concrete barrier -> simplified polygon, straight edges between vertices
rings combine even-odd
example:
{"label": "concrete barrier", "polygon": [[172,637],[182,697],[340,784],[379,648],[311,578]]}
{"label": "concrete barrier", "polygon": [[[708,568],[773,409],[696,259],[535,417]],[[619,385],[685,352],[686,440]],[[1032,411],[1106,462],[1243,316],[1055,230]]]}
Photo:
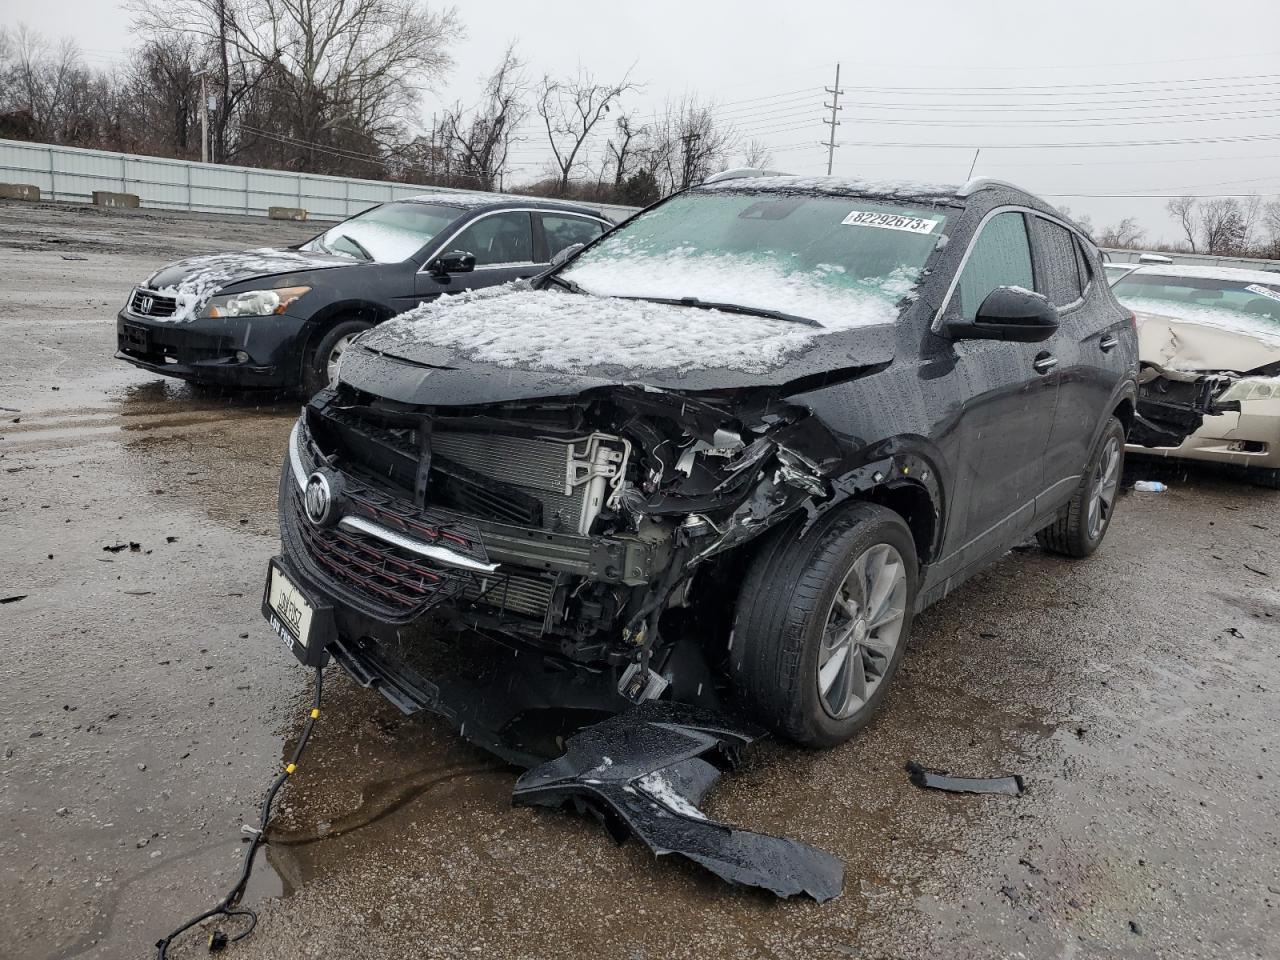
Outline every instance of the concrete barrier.
{"label": "concrete barrier", "polygon": [[305,221],[309,218],[306,209],[280,206],[270,206],[268,209],[268,218],[277,220]]}
{"label": "concrete barrier", "polygon": [[40,188],[32,184],[16,183],[0,183],[0,198],[38,201],[42,198]]}
{"label": "concrete barrier", "polygon": [[138,208],[140,204],[139,197],[134,194],[103,191],[92,191],[92,203],[99,206],[123,208]]}

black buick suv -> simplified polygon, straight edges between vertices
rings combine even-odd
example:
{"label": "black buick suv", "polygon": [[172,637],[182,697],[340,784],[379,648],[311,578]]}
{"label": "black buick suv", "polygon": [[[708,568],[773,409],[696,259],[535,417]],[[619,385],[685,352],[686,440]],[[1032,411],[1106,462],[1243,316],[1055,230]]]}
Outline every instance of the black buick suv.
{"label": "black buick suv", "polygon": [[[787,738],[815,746],[847,739],[879,706],[902,658],[914,617],[1032,533],[1050,551],[1085,558],[1103,542],[1117,506],[1125,442],[1175,444],[1213,410],[1221,378],[1168,378],[1138,363],[1133,315],[1111,295],[1096,247],[1078,227],[1036,197],[1008,184],[981,180],[959,187],[752,175],[706,183],[660,202],[533,281],[429,303],[364,336],[343,356],[336,384],[312,398],[293,431],[279,489],[283,552],[270,563],[262,612],[303,663],[337,662],[408,712],[429,708],[452,718],[469,738],[501,744],[512,717],[539,704],[608,711],[654,697],[707,703],[731,700]],[[410,664],[420,647],[449,632],[462,645],[492,642],[516,652],[497,687],[457,686]]]}

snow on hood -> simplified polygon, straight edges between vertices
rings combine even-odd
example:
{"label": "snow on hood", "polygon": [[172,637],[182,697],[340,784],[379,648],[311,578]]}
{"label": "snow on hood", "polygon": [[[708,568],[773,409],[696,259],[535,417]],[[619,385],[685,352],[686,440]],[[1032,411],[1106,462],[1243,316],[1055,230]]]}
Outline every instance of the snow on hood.
{"label": "snow on hood", "polygon": [[1125,297],[1124,303],[1135,311],[1138,323],[1140,359],[1173,369],[1193,372],[1228,370],[1244,373],[1280,361],[1280,323],[1268,325],[1264,320],[1252,320],[1237,313],[1204,307],[1178,308],[1179,316],[1172,316],[1168,302]]}
{"label": "snow on hood", "polygon": [[221,288],[253,278],[336,267],[362,263],[358,258],[344,254],[297,251],[272,248],[261,248],[240,252],[198,256],[178,261],[159,270],[146,281],[145,286],[164,296],[173,297],[177,303],[177,311],[169,318],[151,317],[154,322],[180,323],[195,320],[206,304]]}
{"label": "snow on hood", "polygon": [[[635,377],[654,372],[723,369],[759,373],[778,367],[791,355],[803,351],[824,336],[854,327],[894,323],[898,313],[893,301],[870,293],[842,298],[846,308],[838,320],[827,316],[821,329],[794,322],[685,306],[530,288],[525,284],[514,284],[439,299],[396,317],[363,341],[372,349],[393,351],[394,345],[414,341],[452,349],[472,361],[553,373],[572,373],[611,368]],[[797,304],[787,311],[806,314]]]}

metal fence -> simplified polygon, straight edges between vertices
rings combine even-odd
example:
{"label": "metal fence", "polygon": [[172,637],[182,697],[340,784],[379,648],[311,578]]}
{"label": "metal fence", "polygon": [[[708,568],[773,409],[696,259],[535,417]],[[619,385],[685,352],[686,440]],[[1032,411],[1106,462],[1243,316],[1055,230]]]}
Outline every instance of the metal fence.
{"label": "metal fence", "polygon": [[[1269,271],[1276,272],[1280,271],[1280,260],[1230,257],[1202,254],[1159,252],[1159,256],[1170,258],[1177,265],[1188,265],[1224,267]],[[1111,263],[1138,263],[1140,257],[1146,253],[1157,253],[1153,251],[1146,251],[1133,249],[1101,248]]]}
{"label": "metal fence", "polygon": [[[42,197],[58,201],[89,202],[94,190],[135,194],[145,208],[266,217],[269,206],[304,208],[311,219],[340,220],[374,204],[428,192],[462,192],[439,187],[297,173],[178,160],[0,139],[0,182],[32,184],[40,188]],[[634,212],[633,207],[587,204],[617,222]]]}

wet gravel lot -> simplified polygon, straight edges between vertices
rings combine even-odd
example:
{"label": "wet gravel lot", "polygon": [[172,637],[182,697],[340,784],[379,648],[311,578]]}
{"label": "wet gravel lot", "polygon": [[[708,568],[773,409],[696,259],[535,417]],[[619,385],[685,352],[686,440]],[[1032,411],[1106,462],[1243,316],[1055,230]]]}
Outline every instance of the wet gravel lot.
{"label": "wet gravel lot", "polygon": [[[730,889],[688,865],[655,860],[636,842],[616,848],[594,821],[509,806],[515,772],[463,743],[432,719],[407,719],[331,671],[313,747],[283,797],[282,815],[247,897],[263,917],[254,937],[233,947],[235,957],[739,957],[1273,957],[1280,954],[1280,553],[1280,495],[1207,472],[1162,472],[1169,494],[1126,494],[1104,549],[1083,564],[1020,549],[923,616],[885,711],[851,743],[825,754],[766,744],[704,804],[713,817],[819,844],[846,862],[845,896],[823,906]],[[296,399],[206,395],[113,361],[115,312],[131,285],[176,255],[301,240],[305,225],[0,202],[0,601],[5,658],[0,690],[0,956],[142,958],[169,928],[215,901],[236,877],[241,831],[301,725],[310,680],[257,615],[265,559],[277,549],[273,494]],[[902,769],[908,759],[965,774],[1021,773],[1029,787],[1023,797],[955,796],[913,788]],[[204,955],[196,937],[174,955]]]}

